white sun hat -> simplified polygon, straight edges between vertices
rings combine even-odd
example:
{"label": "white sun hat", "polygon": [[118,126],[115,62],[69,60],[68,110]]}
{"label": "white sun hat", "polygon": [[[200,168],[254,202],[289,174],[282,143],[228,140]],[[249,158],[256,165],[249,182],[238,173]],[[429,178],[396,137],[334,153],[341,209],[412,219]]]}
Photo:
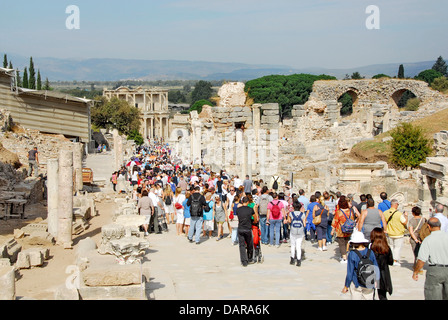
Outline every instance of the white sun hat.
{"label": "white sun hat", "polygon": [[363,233],[359,231],[355,228],[352,234],[349,242],[352,243],[369,243],[370,241],[366,239]]}

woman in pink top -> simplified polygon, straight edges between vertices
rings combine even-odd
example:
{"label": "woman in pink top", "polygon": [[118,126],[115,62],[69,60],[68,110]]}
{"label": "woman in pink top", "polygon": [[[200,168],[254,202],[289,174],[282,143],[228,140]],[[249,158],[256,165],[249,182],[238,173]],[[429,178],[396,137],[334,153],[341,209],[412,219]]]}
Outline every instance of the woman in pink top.
{"label": "woman in pink top", "polygon": [[267,222],[265,222],[269,225],[270,231],[270,246],[274,245],[274,234],[275,236],[275,244],[278,248],[280,245],[280,230],[282,221],[285,216],[285,212],[283,203],[278,199],[278,194],[274,192],[272,196],[274,200],[269,203],[268,205]]}

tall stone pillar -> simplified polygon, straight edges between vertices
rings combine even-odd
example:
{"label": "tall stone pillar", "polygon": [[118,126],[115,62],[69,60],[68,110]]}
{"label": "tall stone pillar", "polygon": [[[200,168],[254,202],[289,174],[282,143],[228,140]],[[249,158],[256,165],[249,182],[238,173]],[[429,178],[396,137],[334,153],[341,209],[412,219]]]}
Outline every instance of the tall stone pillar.
{"label": "tall stone pillar", "polygon": [[200,165],[201,161],[201,123],[198,117],[198,115],[197,111],[193,111],[190,115],[192,118],[191,124],[192,132],[191,140],[192,152],[192,156],[193,164],[199,163]]}
{"label": "tall stone pillar", "polygon": [[383,118],[383,132],[386,132],[390,130],[390,112],[388,111],[387,110]]}
{"label": "tall stone pillar", "polygon": [[81,143],[75,143],[73,149],[73,167],[75,179],[75,192],[82,191],[83,187],[82,170],[82,169],[83,148]]}
{"label": "tall stone pillar", "polygon": [[59,186],[59,163],[58,159],[48,159],[47,164],[47,206],[48,218],[47,216],[48,231],[55,239],[57,238],[58,222],[58,208]]}
{"label": "tall stone pillar", "polygon": [[72,184],[73,176],[73,152],[68,150],[61,150],[59,154],[59,179],[58,184],[59,188],[58,203],[58,227],[57,244],[62,246],[66,249],[72,249],[72,233],[73,211],[73,182]]}

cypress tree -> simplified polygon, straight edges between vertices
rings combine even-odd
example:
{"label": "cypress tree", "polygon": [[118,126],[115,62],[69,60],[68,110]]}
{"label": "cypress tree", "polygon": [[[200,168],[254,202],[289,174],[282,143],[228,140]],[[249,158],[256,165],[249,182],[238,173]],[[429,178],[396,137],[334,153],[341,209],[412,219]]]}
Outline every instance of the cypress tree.
{"label": "cypress tree", "polygon": [[25,88],[29,88],[29,82],[27,68],[25,67],[23,74],[22,87]]}
{"label": "cypress tree", "polygon": [[44,90],[51,90],[50,84],[48,78],[46,78],[45,83],[43,89]]}
{"label": "cypress tree", "polygon": [[18,87],[22,87],[22,81],[20,76],[20,72],[17,68],[16,71],[16,79],[17,85]]}
{"label": "cypress tree", "polygon": [[31,56],[30,60],[29,73],[29,81],[28,79],[29,84],[29,88],[32,89],[36,89],[36,77],[33,60]]}
{"label": "cypress tree", "polygon": [[404,67],[402,63],[399,67],[398,76],[399,79],[403,79],[405,78],[404,73]]}
{"label": "cypress tree", "polygon": [[13,66],[11,61],[9,61],[9,66],[8,67],[9,69],[13,69]]}
{"label": "cypress tree", "polygon": [[37,79],[36,89],[38,90],[42,90],[42,83],[41,79],[40,70],[38,70]]}
{"label": "cypress tree", "polygon": [[7,68],[8,65],[7,56],[8,55],[4,54],[3,67],[3,68]]}

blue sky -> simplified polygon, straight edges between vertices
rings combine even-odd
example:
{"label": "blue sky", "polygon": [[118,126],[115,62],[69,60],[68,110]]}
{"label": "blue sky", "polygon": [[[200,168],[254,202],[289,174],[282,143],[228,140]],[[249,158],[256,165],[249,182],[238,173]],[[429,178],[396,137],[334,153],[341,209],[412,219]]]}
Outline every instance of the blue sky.
{"label": "blue sky", "polygon": [[[446,17],[448,0],[286,0],[218,0],[151,1],[135,0],[122,1],[110,0],[73,0],[69,2],[59,0],[27,1],[18,0],[4,3],[0,23],[0,52],[35,57],[76,58],[108,58],[182,60],[193,60],[223,62],[235,62],[274,65],[286,65],[297,68],[321,66],[328,68],[348,68],[380,63],[400,63],[435,60],[440,54],[448,59],[448,43],[446,39],[448,24]],[[77,5],[80,10],[80,30],[68,30],[64,24],[68,16],[65,12],[68,5]],[[369,15],[365,12],[368,5],[376,5],[380,11],[380,30],[368,30],[364,24]]]}

